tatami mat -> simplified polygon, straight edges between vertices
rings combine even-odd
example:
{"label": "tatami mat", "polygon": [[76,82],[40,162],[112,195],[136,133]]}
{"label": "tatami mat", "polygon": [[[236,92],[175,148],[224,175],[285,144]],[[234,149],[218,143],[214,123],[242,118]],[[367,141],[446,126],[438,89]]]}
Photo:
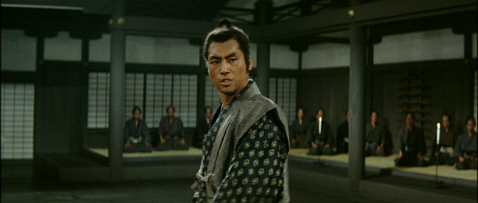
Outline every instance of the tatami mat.
{"label": "tatami mat", "polygon": [[[386,157],[366,157],[365,162],[366,167],[371,167],[383,169],[389,169],[394,171],[407,172],[435,176],[437,171],[438,177],[444,177],[465,180],[477,181],[477,170],[457,170],[451,166],[442,165],[438,166],[438,171],[436,166],[432,165],[427,167],[394,167],[394,159],[397,158],[396,155],[391,155]],[[349,160],[348,159],[348,154],[337,154],[339,155],[327,156],[320,156],[321,161],[326,161],[347,164]],[[318,160],[320,158],[318,156],[307,155],[308,149],[291,149],[290,156],[300,157],[305,158],[312,160]]]}
{"label": "tatami mat", "polygon": [[[172,157],[179,156],[177,157],[188,156],[199,156],[203,153],[201,149],[194,148],[190,148],[187,150],[175,150],[159,151],[155,151],[148,153],[137,152],[133,153],[123,153],[123,157],[125,158],[129,158],[142,157],[142,158],[147,157]],[[93,152],[103,156],[108,157],[108,149],[106,148],[90,148],[89,150]]]}

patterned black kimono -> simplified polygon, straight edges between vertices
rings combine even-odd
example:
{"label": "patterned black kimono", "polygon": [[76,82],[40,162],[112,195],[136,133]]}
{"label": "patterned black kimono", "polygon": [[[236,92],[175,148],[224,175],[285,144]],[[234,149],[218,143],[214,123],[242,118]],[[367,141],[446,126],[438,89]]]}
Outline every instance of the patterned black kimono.
{"label": "patterned black kimono", "polygon": [[246,202],[250,203],[257,202],[289,202],[287,160],[289,148],[288,130],[286,126],[285,114],[271,101],[261,95],[255,83],[251,81],[225,108],[219,108],[213,118],[212,125],[204,143],[201,166],[197,174],[197,181],[192,187],[195,191],[194,201],[199,202]]}

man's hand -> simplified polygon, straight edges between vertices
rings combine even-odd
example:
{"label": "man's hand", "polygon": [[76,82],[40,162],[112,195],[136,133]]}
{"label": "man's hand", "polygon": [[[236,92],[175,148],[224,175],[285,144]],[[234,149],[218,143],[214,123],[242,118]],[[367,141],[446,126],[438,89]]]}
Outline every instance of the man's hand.
{"label": "man's hand", "polygon": [[160,137],[160,141],[161,143],[165,143],[165,139],[161,136]]}
{"label": "man's hand", "polygon": [[325,147],[326,148],[330,148],[330,144],[326,144]]}
{"label": "man's hand", "polygon": [[131,145],[131,141],[129,139],[126,144],[125,143],[124,148],[129,148],[133,145]]}
{"label": "man's hand", "polygon": [[317,144],[314,142],[312,142],[312,146],[313,148],[317,148]]}
{"label": "man's hand", "polygon": [[400,149],[398,156],[399,160],[400,159],[403,157],[403,153]]}
{"label": "man's hand", "polygon": [[294,139],[291,139],[291,144],[292,144],[296,143],[296,139],[292,138]]}
{"label": "man's hand", "polygon": [[434,153],[435,157],[438,157],[439,156],[439,152],[437,151]]}
{"label": "man's hand", "polygon": [[464,162],[465,160],[466,159],[462,156],[459,156],[459,162]]}
{"label": "man's hand", "polygon": [[187,143],[186,142],[184,138],[182,139],[181,140],[182,145],[183,144]]}
{"label": "man's hand", "polygon": [[146,142],[146,146],[151,147],[152,147],[151,143],[150,142]]}

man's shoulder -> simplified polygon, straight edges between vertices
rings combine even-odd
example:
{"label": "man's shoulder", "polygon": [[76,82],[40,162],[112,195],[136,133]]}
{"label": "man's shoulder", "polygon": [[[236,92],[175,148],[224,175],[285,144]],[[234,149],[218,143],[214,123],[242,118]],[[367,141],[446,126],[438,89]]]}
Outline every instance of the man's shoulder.
{"label": "man's shoulder", "polygon": [[146,121],[144,119],[140,119],[139,122],[141,125],[146,125]]}
{"label": "man's shoulder", "polygon": [[257,94],[255,95],[254,95],[246,99],[245,98],[245,102],[262,102],[262,104],[269,105],[277,106],[277,104],[273,101],[265,96],[261,94]]}
{"label": "man's shoulder", "polygon": [[420,128],[416,126],[414,126],[414,131],[416,131],[416,133],[421,135],[425,133],[424,132],[423,129]]}
{"label": "man's shoulder", "polygon": [[274,102],[261,94],[257,94],[242,101],[240,105],[239,106],[240,110],[239,112],[243,113],[247,113],[251,112],[266,115],[264,114],[276,108],[279,114],[283,113],[285,114],[281,108]]}
{"label": "man's shoulder", "polygon": [[406,126],[399,129],[399,135],[403,135],[403,136],[407,134],[408,129]]}

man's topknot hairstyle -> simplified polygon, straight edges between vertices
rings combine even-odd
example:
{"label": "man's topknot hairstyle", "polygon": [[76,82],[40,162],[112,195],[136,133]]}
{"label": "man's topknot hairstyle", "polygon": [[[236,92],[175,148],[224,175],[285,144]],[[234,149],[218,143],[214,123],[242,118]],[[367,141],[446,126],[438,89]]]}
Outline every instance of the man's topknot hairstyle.
{"label": "man's topknot hairstyle", "polygon": [[239,45],[239,49],[243,52],[247,69],[249,71],[249,64],[250,48],[249,39],[247,35],[243,30],[237,27],[232,25],[230,21],[226,19],[221,19],[219,22],[218,27],[211,31],[207,36],[204,43],[203,48],[203,57],[208,65],[209,48],[211,43],[214,42],[222,43],[232,39],[236,40]]}
{"label": "man's topknot hairstyle", "polygon": [[222,27],[223,26],[228,27],[232,27],[232,23],[228,20],[223,18],[223,19],[220,20],[218,24],[218,27]]}

